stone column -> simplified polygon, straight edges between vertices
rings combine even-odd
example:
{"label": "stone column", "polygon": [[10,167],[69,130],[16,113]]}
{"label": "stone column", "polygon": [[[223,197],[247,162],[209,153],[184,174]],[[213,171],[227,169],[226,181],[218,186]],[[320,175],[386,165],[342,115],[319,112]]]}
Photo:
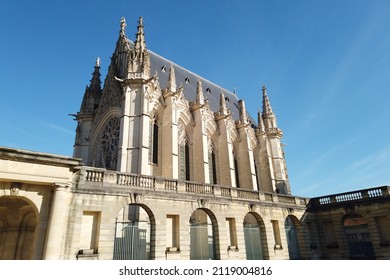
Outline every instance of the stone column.
{"label": "stone column", "polygon": [[46,244],[44,250],[43,259],[47,260],[48,259],[59,260],[61,257],[62,248],[65,231],[66,224],[66,220],[68,205],[67,200],[68,196],[67,185],[63,184],[54,184],[55,189],[54,193],[49,221],[47,229],[47,235]]}

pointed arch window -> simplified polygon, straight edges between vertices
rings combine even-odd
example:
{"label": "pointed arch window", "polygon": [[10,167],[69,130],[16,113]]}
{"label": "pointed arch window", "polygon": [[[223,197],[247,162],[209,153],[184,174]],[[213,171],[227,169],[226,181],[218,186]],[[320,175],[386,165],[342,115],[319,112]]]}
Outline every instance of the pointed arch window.
{"label": "pointed arch window", "polygon": [[153,118],[150,124],[150,136],[149,141],[150,143],[149,148],[150,146],[149,155],[149,162],[154,164],[158,164],[159,143],[159,129],[158,122],[155,116]]}

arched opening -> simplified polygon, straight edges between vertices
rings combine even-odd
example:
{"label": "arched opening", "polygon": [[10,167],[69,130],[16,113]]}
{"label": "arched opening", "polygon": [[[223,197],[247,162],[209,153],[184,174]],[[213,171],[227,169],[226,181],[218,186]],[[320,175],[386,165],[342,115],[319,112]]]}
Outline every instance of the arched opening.
{"label": "arched opening", "polygon": [[210,260],[219,259],[217,247],[217,242],[216,237],[218,236],[217,231],[218,229],[216,220],[214,216],[211,212],[204,209],[196,209],[192,214],[190,218],[190,260]]}
{"label": "arched opening", "polygon": [[247,260],[253,260],[268,259],[269,256],[267,246],[267,241],[265,231],[265,227],[263,222],[260,216],[256,213],[251,213],[246,214],[243,225],[245,242],[246,256]]}
{"label": "arched opening", "polygon": [[35,234],[38,218],[33,205],[23,199],[14,197],[2,197],[0,200],[1,209],[0,216],[0,260],[29,260],[33,257],[35,241]]}
{"label": "arched opening", "polygon": [[286,217],[285,224],[285,228],[288,247],[289,255],[289,259],[294,260],[301,259],[301,254],[299,244],[298,233],[299,229],[298,228],[299,224],[298,220],[294,217],[290,215]]}
{"label": "arched opening", "polygon": [[113,260],[148,260],[153,258],[153,254],[152,249],[154,245],[154,238],[153,234],[155,225],[153,216],[149,209],[142,205],[136,204],[129,204],[121,210],[116,220],[115,235]]}
{"label": "arched opening", "polygon": [[371,240],[370,233],[369,229],[365,220],[361,215],[357,214],[349,214],[344,217],[343,227],[346,239],[348,246],[350,259],[375,259],[375,255],[373,247]]}

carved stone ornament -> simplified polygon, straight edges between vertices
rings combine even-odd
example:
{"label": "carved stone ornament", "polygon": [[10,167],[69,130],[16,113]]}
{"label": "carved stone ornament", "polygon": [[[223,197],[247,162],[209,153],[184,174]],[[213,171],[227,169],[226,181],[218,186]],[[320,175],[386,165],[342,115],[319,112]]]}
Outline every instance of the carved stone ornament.
{"label": "carved stone ornament", "polygon": [[10,195],[13,196],[18,196],[19,194],[19,192],[21,188],[21,183],[16,182],[12,182],[10,188]]}
{"label": "carved stone ornament", "polygon": [[144,198],[143,194],[135,193],[131,193],[130,196],[130,200],[132,204],[142,204],[144,199]]}
{"label": "carved stone ornament", "polygon": [[251,212],[256,212],[257,210],[257,208],[255,204],[248,204],[248,211]]}
{"label": "carved stone ornament", "polygon": [[204,120],[206,124],[211,122],[212,126],[216,127],[215,118],[214,120],[214,115],[210,108],[207,103],[207,105],[205,105],[203,110],[203,114],[202,114],[204,118],[203,120]]}
{"label": "carved stone ornament", "polygon": [[151,104],[156,104],[158,103],[161,96],[161,94],[160,92],[157,78],[152,78],[151,80],[146,87],[145,94],[146,99],[148,99]]}
{"label": "carved stone ornament", "polygon": [[109,68],[108,74],[105,81],[105,85],[103,90],[102,97],[98,110],[96,119],[96,123],[98,123],[98,121],[104,114],[109,108],[116,107],[121,107],[123,92],[123,90],[119,83],[115,78],[114,70],[114,66],[112,64]]}
{"label": "carved stone ornament", "polygon": [[208,200],[203,199],[199,199],[197,200],[198,204],[198,207],[201,208],[209,208],[210,204]]}
{"label": "carved stone ornament", "polygon": [[172,100],[172,108],[177,111],[180,112],[186,111],[186,108],[188,111],[188,106],[184,97],[183,94],[179,94],[179,95],[173,97]]}
{"label": "carved stone ornament", "polygon": [[236,139],[238,134],[236,128],[235,124],[232,118],[231,117],[230,115],[226,120],[226,122],[227,130],[228,130],[231,137],[231,140]]}

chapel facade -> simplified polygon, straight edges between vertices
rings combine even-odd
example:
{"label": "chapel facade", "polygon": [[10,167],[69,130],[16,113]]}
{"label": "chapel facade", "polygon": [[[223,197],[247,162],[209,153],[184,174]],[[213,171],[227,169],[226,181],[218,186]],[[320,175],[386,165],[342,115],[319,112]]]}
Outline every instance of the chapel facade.
{"label": "chapel facade", "polygon": [[74,115],[77,124],[73,158],[6,148],[0,148],[0,203],[0,259],[219,259],[224,260],[247,259],[306,259],[311,258],[307,232],[302,222],[309,199],[292,195],[288,177],[286,162],[281,139],[283,134],[278,125],[265,87],[261,88],[262,110],[255,121],[246,110],[245,102],[236,95],[149,50],[146,44],[143,21],[140,17],[134,42],[126,36],[126,19],[121,19],[119,35],[103,87],[100,74],[101,60],[96,61],[91,80],[84,93],[79,112]]}

